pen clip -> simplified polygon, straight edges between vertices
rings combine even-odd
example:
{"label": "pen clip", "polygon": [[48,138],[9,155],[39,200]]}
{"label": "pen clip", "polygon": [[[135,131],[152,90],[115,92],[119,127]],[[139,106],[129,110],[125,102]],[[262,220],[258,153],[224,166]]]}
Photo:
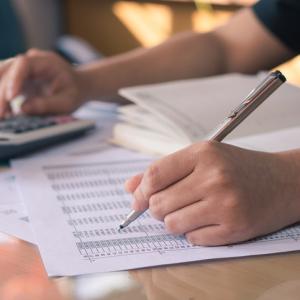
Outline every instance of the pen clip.
{"label": "pen clip", "polygon": [[242,103],[238,105],[235,109],[231,111],[227,118],[231,118],[230,119],[234,118],[243,110],[254,101],[261,94],[265,91],[269,89],[270,85],[274,84],[274,83],[279,86],[280,85],[284,82],[286,81],[286,79],[280,71],[277,71],[270,73],[268,77],[263,80],[257,87],[250,92]]}
{"label": "pen clip", "polygon": [[241,111],[247,106],[251,103],[252,99],[250,96],[251,96],[252,92],[251,92],[247,98],[233,110],[230,113],[227,118],[232,118],[236,117],[239,113]]}

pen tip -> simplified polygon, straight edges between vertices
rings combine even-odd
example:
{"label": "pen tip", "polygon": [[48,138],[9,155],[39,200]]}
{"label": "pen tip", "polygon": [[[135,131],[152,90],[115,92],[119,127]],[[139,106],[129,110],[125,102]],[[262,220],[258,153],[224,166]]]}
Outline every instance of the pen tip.
{"label": "pen tip", "polygon": [[118,232],[119,231],[121,231],[124,227],[125,226],[121,225],[120,224]]}

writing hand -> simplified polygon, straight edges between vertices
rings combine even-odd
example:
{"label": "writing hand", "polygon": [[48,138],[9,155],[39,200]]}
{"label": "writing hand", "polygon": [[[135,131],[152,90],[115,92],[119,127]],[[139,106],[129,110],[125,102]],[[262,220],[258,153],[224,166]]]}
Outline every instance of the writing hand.
{"label": "writing hand", "polygon": [[185,234],[190,243],[202,245],[220,245],[238,242],[246,240],[275,231],[300,220],[300,186],[299,181],[300,167],[291,160],[288,153],[269,153],[247,150],[221,143],[213,142],[196,143],[185,149],[165,157],[153,163],[145,172],[130,179],[126,184],[127,191],[134,194],[133,209],[138,210],[149,209],[154,218],[164,221],[167,230],[174,234]]}

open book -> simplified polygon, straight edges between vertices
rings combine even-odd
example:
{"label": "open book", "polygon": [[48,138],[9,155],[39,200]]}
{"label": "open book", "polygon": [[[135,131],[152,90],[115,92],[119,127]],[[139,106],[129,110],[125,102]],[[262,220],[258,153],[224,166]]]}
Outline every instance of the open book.
{"label": "open book", "polygon": [[[166,83],[125,88],[118,91],[121,95],[134,103],[119,108],[119,122],[115,125],[113,133],[113,142],[117,144],[131,149],[154,154],[165,154],[173,152],[194,142],[204,140],[207,135],[231,112],[262,79],[260,76],[252,76],[237,74],[231,74],[199,79],[177,81]],[[288,84],[284,84],[230,134],[229,138],[241,137],[259,133],[268,132],[300,125],[300,89]]]}

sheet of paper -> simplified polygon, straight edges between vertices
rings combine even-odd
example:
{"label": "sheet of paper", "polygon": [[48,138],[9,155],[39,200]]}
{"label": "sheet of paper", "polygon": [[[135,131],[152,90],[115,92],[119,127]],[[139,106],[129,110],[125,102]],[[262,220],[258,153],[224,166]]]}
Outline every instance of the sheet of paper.
{"label": "sheet of paper", "polygon": [[14,173],[10,171],[4,171],[0,173],[0,231],[5,233],[11,235],[15,236],[19,238],[30,242],[34,242],[34,238],[33,233],[30,226],[27,211],[20,197],[16,183],[16,177]]}
{"label": "sheet of paper", "polygon": [[[79,118],[84,119],[90,119],[96,121],[96,130],[84,135],[80,138],[58,145],[53,146],[22,158],[23,164],[30,165],[32,161],[41,158],[56,156],[70,156],[91,155],[94,153],[98,153],[105,151],[111,147],[106,141],[111,134],[112,125],[115,121],[116,111],[116,105],[105,103],[91,101],[86,104],[76,111],[74,115]],[[28,215],[23,202],[18,193],[16,182],[16,175],[13,170],[0,172],[0,175],[0,225],[0,231],[27,241],[31,242],[35,241],[30,227]]]}
{"label": "sheet of paper", "polygon": [[123,184],[127,178],[142,171],[147,167],[151,159],[120,149],[106,152],[97,156],[70,158],[42,161],[37,161],[28,168],[22,164],[16,165],[18,169],[18,178],[23,196],[26,203],[42,257],[47,270],[50,276],[73,275],[131,269],[152,266],[229,257],[236,257],[300,250],[300,226],[295,226],[257,240],[238,245],[225,247],[202,247],[190,245],[183,236],[174,236],[167,233],[162,222],[156,221],[146,213],[123,231],[118,232],[118,226],[130,210],[131,197],[124,192]]}

